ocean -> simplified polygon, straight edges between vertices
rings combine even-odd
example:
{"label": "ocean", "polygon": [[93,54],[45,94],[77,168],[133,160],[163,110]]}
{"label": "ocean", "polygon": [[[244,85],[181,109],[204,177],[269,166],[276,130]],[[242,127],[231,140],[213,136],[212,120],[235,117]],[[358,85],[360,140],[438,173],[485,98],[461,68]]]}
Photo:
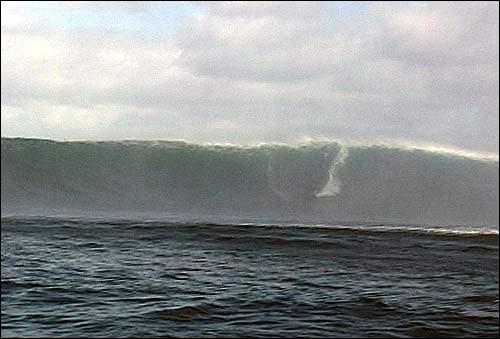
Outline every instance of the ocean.
{"label": "ocean", "polygon": [[82,142],[58,142],[47,140],[2,138],[1,241],[1,337],[390,337],[497,337],[499,332],[499,306],[498,158],[384,145],[349,145],[336,142],[255,146],[201,145],[166,141]]}

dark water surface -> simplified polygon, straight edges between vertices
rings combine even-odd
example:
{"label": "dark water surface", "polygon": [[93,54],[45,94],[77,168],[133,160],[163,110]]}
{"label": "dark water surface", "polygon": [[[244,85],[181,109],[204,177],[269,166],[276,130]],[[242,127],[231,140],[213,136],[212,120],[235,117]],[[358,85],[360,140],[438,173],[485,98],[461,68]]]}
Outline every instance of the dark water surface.
{"label": "dark water surface", "polygon": [[451,234],[415,231],[347,228],[290,227],[246,225],[210,225],[202,224],[81,219],[3,217],[1,232],[1,319],[2,337],[14,336],[33,337],[42,336],[139,337],[356,337],[496,337],[499,332],[499,234]]}

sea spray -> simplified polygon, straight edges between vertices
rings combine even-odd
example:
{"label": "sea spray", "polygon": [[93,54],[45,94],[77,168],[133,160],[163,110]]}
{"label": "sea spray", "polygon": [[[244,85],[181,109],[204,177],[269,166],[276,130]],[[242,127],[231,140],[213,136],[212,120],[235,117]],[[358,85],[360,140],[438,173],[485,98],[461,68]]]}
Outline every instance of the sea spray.
{"label": "sea spray", "polygon": [[[338,178],[338,173],[341,167],[345,162],[349,155],[348,147],[342,146],[335,157],[332,161],[331,165],[328,172],[328,181],[323,187],[316,195],[316,197],[332,197],[340,193],[341,185],[341,181],[339,177]],[[326,156],[329,153],[325,153]]]}

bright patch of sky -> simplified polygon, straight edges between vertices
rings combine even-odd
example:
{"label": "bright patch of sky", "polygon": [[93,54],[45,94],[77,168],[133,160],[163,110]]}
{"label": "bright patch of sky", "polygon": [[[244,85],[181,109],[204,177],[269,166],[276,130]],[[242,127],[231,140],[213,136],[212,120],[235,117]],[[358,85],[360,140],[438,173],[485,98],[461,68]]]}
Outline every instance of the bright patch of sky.
{"label": "bright patch of sky", "polygon": [[344,16],[348,16],[360,13],[361,12],[366,8],[367,8],[368,2],[364,1],[331,1],[330,4],[338,10],[339,14]]}
{"label": "bright patch of sky", "polygon": [[[17,3],[18,9],[28,15],[34,15],[44,18],[44,22],[50,26],[58,28],[80,29],[95,28],[141,31],[147,33],[173,33],[184,22],[195,15],[205,12],[207,8],[203,4],[183,1],[151,1],[133,6],[121,5],[86,5],[73,2],[64,6],[56,5],[56,2],[46,1],[26,1]],[[328,4],[334,14],[347,17],[361,13],[367,6],[367,2],[359,1],[349,1],[345,2],[329,1]]]}
{"label": "bright patch of sky", "polygon": [[151,33],[160,32],[165,33],[175,32],[179,25],[187,19],[195,14],[203,11],[203,6],[187,2],[161,1],[147,2],[142,6],[138,5],[133,7],[125,5],[103,5],[97,6],[73,3],[61,6],[49,1],[27,1],[19,4],[24,13],[28,15],[34,15],[43,17],[45,23],[53,27],[60,28],[78,29],[99,28],[107,29],[141,31],[147,33]]}

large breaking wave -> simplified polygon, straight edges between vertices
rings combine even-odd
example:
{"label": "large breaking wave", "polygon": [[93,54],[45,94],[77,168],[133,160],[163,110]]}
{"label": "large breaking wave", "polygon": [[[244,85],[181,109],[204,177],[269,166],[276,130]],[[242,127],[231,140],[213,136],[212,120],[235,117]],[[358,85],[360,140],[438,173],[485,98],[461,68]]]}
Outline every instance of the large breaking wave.
{"label": "large breaking wave", "polygon": [[327,220],[387,221],[396,222],[459,225],[477,225],[498,226],[499,180],[498,158],[480,158],[448,153],[379,145],[351,145],[334,142],[318,142],[293,146],[268,144],[252,147],[189,144],[182,142],[59,142],[47,140],[1,138],[1,200],[2,214],[27,214],[30,210],[115,211],[177,213],[208,213],[212,215],[234,215],[302,220]]}

